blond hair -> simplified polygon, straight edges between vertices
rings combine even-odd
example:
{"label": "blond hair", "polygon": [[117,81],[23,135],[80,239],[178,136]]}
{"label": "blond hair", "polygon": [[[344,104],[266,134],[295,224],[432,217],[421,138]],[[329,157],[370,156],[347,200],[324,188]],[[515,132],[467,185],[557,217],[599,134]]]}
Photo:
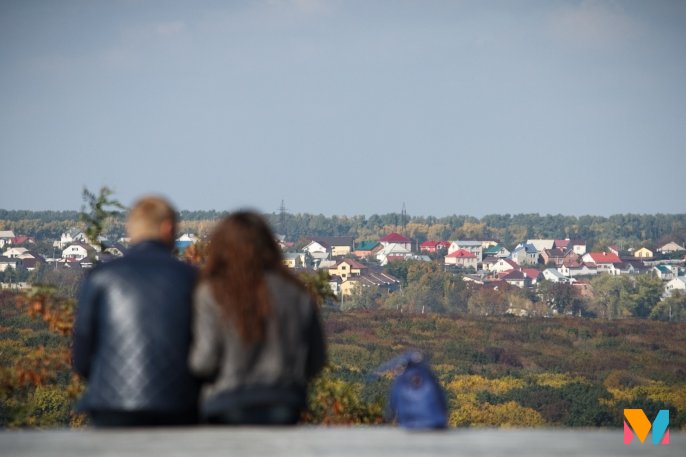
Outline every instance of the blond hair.
{"label": "blond hair", "polygon": [[160,236],[160,227],[166,221],[170,222],[175,229],[176,224],[176,213],[173,207],[166,199],[156,196],[148,196],[140,199],[135,203],[128,214],[127,225],[127,231],[133,242],[140,241],[146,239],[158,239]]}

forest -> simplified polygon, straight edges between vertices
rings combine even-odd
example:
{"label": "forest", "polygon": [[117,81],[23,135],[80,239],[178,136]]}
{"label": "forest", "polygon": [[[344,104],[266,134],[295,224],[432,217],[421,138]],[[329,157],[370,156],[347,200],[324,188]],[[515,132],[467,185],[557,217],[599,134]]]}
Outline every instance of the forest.
{"label": "forest", "polygon": [[[391,310],[356,310],[345,312],[324,307],[323,316],[328,344],[328,368],[316,381],[310,395],[309,409],[302,418],[305,423],[326,424],[374,424],[383,423],[390,376],[371,376],[379,365],[405,350],[416,349],[426,353],[443,387],[450,406],[450,425],[458,427],[504,426],[621,427],[623,407],[643,408],[651,418],[660,409],[669,409],[672,427],[686,429],[686,323],[659,322],[629,318],[610,321],[565,316],[556,318],[480,317],[461,314],[409,314]],[[54,290],[39,290],[31,295],[4,291],[0,296],[0,427],[78,427],[84,425],[84,418],[74,412],[74,404],[84,385],[69,369],[69,338],[73,317],[74,301],[56,297]]]}

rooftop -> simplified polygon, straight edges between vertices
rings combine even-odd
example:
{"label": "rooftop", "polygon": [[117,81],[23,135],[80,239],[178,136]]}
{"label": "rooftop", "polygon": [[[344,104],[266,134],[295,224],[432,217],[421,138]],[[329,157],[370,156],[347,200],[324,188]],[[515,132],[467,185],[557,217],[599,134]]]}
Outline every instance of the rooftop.
{"label": "rooftop", "polygon": [[413,241],[412,240],[398,233],[394,232],[385,236],[380,240],[381,242],[392,243],[410,243]]}

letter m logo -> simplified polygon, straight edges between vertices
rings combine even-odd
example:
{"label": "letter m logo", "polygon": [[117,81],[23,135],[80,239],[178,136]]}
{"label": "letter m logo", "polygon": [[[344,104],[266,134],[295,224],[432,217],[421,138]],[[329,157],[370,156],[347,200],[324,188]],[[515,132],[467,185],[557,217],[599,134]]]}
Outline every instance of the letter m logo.
{"label": "letter m logo", "polygon": [[644,443],[652,425],[652,444],[669,444],[670,439],[668,425],[669,427],[669,410],[660,410],[652,424],[647,417],[642,409],[624,409],[624,444],[630,444],[635,433],[641,443]]}

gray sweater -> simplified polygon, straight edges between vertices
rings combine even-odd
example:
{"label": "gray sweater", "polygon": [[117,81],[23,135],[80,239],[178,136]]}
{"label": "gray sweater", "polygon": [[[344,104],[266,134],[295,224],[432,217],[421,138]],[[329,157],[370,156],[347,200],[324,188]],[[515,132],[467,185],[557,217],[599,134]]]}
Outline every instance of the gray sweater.
{"label": "gray sweater", "polygon": [[190,371],[207,381],[203,389],[203,399],[206,403],[219,394],[253,386],[296,387],[305,388],[309,379],[321,370],[325,362],[325,343],[317,309],[309,294],[278,274],[268,273],[266,279],[272,298],[272,318],[267,322],[265,341],[247,345],[242,342],[233,323],[227,319],[219,307],[209,284],[203,281],[196,290],[194,300],[193,340],[189,357]]}

